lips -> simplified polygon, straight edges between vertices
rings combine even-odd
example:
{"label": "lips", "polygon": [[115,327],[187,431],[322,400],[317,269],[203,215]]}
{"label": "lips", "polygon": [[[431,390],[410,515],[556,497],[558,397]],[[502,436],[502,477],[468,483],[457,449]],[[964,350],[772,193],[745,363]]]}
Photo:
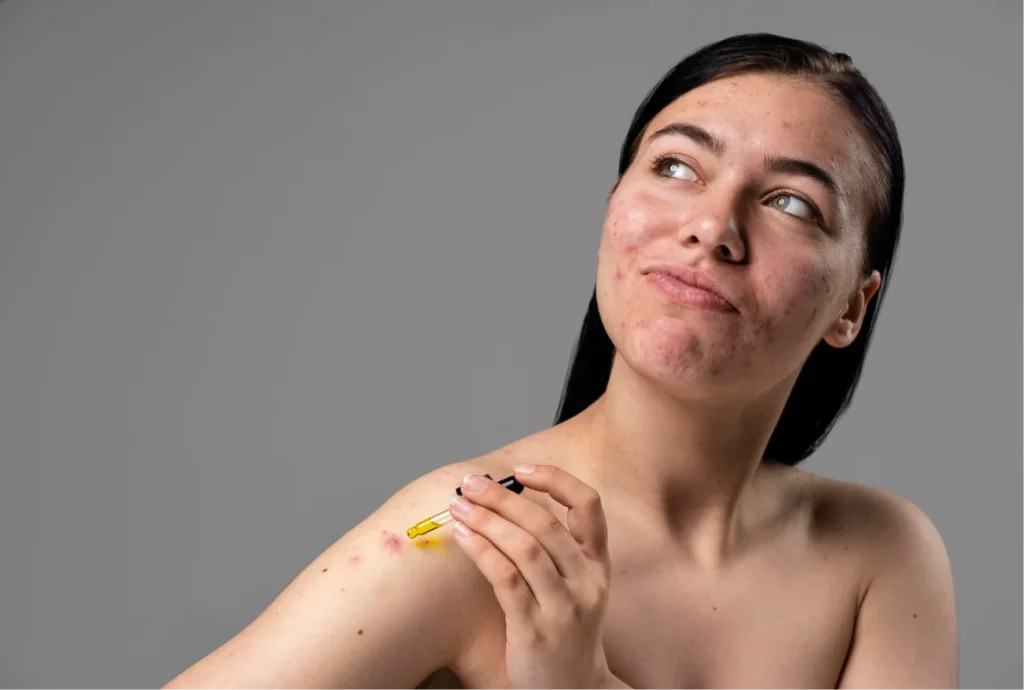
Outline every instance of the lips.
{"label": "lips", "polygon": [[734,301],[725,296],[724,291],[707,275],[693,269],[676,265],[657,265],[648,268],[642,272],[664,293],[678,303],[712,311],[729,312],[738,312]]}

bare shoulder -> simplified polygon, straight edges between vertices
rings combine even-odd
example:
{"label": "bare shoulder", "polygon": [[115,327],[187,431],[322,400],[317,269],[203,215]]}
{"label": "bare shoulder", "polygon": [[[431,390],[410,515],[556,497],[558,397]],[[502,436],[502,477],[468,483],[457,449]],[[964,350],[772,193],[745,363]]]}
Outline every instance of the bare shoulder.
{"label": "bare shoulder", "polygon": [[840,554],[854,567],[861,585],[853,639],[839,687],[893,686],[904,687],[956,687],[958,683],[958,633],[953,579],[946,547],[932,520],[910,500],[880,488],[801,473],[812,516],[810,523],[814,541],[835,554]]}
{"label": "bare shoulder", "polygon": [[800,474],[812,511],[812,526],[815,536],[825,541],[856,548],[867,560],[869,574],[875,574],[892,559],[901,559],[908,554],[908,550],[940,553],[945,559],[945,546],[934,524],[922,510],[908,499],[881,488],[853,482],[828,478],[795,469]]}
{"label": "bare shoulder", "polygon": [[473,609],[493,595],[476,567],[455,543],[447,527],[413,541],[404,531],[422,519],[447,509],[450,497],[466,474],[495,471],[493,459],[450,463],[426,473],[399,489],[374,511],[313,559],[247,627],[173,680],[167,687],[248,686],[414,687],[431,674],[456,662],[473,637]]}

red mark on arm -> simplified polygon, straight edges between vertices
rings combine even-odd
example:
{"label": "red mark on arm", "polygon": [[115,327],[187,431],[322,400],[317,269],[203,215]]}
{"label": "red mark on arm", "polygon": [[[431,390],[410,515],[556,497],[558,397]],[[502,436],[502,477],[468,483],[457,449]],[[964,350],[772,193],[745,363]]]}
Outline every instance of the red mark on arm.
{"label": "red mark on arm", "polygon": [[394,533],[386,531],[382,531],[382,535],[384,536],[384,546],[392,553],[400,553],[402,549],[403,541]]}
{"label": "red mark on arm", "polygon": [[362,635],[364,634],[364,630],[363,629],[359,629],[358,631],[358,635]]}
{"label": "red mark on arm", "polygon": [[358,564],[360,561],[360,556],[358,555],[354,555],[349,558],[349,561],[353,564]]}

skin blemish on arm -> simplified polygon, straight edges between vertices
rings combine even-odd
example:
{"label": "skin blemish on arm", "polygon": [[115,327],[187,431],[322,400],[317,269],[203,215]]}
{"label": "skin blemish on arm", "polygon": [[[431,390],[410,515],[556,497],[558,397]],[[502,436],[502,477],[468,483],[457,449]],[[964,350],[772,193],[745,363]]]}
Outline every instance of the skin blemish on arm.
{"label": "skin blemish on arm", "polygon": [[359,635],[363,635],[364,634],[364,630],[363,629],[359,629],[357,634]]}
{"label": "skin blemish on arm", "polygon": [[396,554],[401,552],[403,543],[401,539],[396,534],[382,529],[383,542],[386,549],[392,553]]}
{"label": "skin blemish on arm", "polygon": [[328,572],[328,568],[323,568],[322,571],[322,573],[324,573]]}
{"label": "skin blemish on arm", "polygon": [[354,565],[359,563],[361,559],[359,555],[354,555],[349,558],[349,562],[353,564]]}

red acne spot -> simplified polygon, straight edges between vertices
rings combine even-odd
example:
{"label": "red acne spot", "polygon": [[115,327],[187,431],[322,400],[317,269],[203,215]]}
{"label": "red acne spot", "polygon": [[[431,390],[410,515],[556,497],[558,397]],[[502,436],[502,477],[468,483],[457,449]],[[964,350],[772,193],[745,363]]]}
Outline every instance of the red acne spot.
{"label": "red acne spot", "polygon": [[402,548],[402,541],[396,534],[385,531],[381,533],[385,535],[384,543],[385,547],[392,553],[400,553]]}
{"label": "red acne spot", "polygon": [[792,125],[792,123],[788,121],[782,121],[781,125],[782,125],[783,128],[790,128]]}
{"label": "red acne spot", "polygon": [[616,280],[620,280],[623,278],[623,274],[621,270],[622,269],[617,269],[615,275]]}
{"label": "red acne spot", "polygon": [[360,556],[356,555],[349,557],[349,561],[354,564],[358,564],[360,561]]}
{"label": "red acne spot", "polygon": [[362,635],[364,634],[364,630],[363,629],[359,629],[358,631],[358,635]]}

